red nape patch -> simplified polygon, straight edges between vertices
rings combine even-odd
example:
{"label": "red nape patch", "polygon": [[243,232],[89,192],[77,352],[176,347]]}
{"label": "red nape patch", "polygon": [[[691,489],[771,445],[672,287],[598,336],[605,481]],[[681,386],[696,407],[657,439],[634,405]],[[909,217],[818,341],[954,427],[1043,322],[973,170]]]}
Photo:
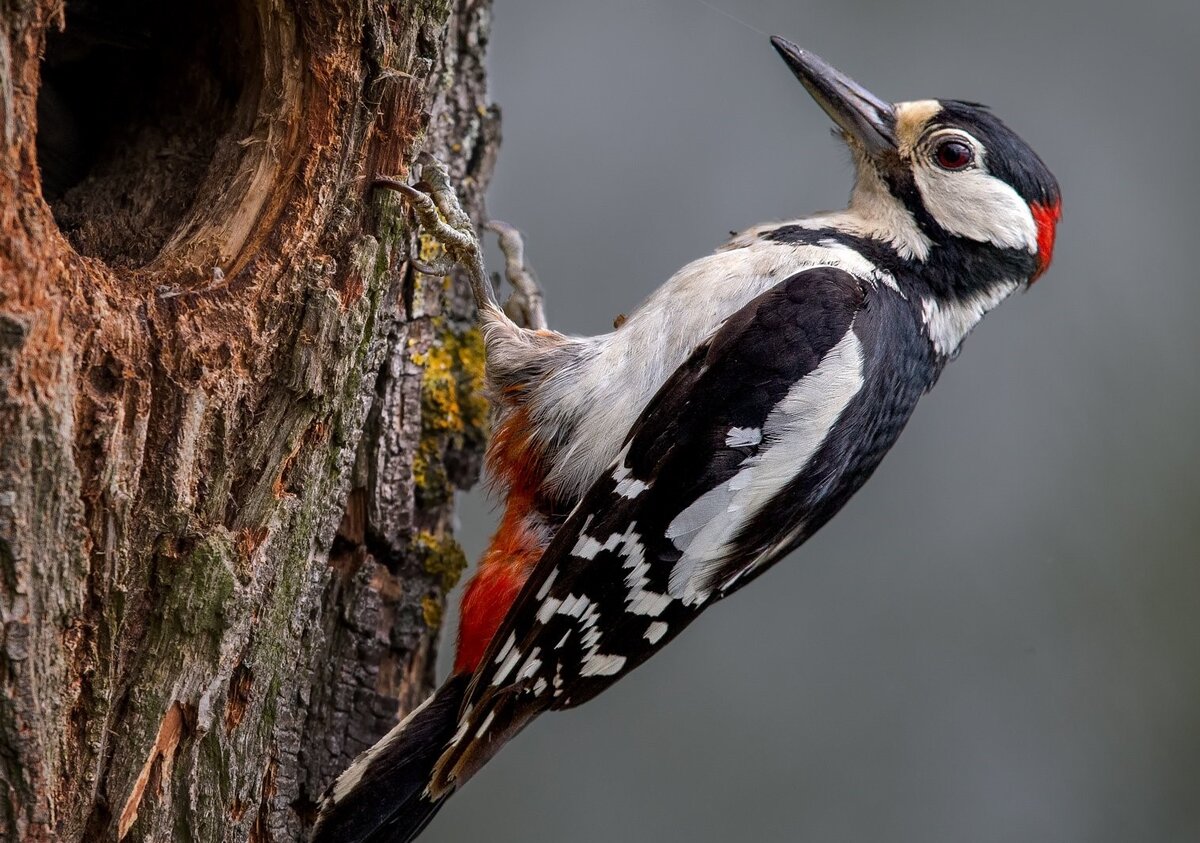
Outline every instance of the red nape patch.
{"label": "red nape patch", "polygon": [[1056,227],[1061,217],[1061,202],[1057,201],[1052,204],[1031,203],[1030,207],[1037,229],[1037,242],[1038,246],[1037,261],[1037,269],[1030,280],[1031,284],[1046,271],[1052,260],[1056,234]]}

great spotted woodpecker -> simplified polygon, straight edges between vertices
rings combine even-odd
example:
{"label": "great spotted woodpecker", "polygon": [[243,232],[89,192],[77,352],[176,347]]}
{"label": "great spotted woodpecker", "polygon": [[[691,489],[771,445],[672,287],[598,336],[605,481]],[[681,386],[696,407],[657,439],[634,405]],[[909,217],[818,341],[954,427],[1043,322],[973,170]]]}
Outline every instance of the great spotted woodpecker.
{"label": "great spotted woodpecker", "polygon": [[744,586],[822,527],[869,477],[966,335],[990,309],[1043,274],[1051,259],[1061,202],[1056,180],[1033,151],[983,106],[955,100],[883,101],[812,54],[778,37],[771,42],[798,79],[838,126],[857,167],[848,209],[748,228],[713,254],[685,266],[609,335],[576,339],[535,326],[521,329],[496,305],[469,222],[458,208],[441,172],[433,168],[431,197],[399,183],[425,225],[469,269],[483,324],[496,422],[488,466],[507,495],[503,520],[465,594],[455,673],[432,697],[359,759],[333,785],[322,804],[317,841],[407,841],[418,835],[446,799],[538,714],[584,703],[636,667],[680,633],[703,609]]}

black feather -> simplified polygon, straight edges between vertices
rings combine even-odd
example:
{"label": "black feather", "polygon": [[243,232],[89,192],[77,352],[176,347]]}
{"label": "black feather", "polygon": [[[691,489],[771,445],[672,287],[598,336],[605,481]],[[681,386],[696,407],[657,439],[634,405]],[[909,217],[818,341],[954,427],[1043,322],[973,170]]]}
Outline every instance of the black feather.
{"label": "black feather", "polygon": [[459,712],[470,676],[458,675],[450,678],[423,707],[415,711],[403,725],[403,730],[371,759],[354,787],[340,799],[334,800],[332,787],[326,794],[312,838],[312,843],[409,843],[428,825],[447,797],[431,798],[426,792],[434,767],[457,728]]}

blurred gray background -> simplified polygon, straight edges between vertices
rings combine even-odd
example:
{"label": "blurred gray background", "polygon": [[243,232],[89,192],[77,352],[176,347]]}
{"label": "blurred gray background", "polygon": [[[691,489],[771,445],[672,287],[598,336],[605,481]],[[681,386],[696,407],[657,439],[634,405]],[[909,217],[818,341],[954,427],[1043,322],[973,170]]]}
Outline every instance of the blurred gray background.
{"label": "blurred gray background", "polygon": [[[722,0],[729,13],[815,50],[886,98],[958,97],[986,102],[1037,149],[1062,183],[1066,206],[1054,266],[1032,291],[1004,305],[973,334],[872,481],[823,532],[761,580],[711,611],[641,670],[579,710],[545,716],[510,745],[448,805],[424,837],[429,841],[955,841],[1200,841],[1200,376],[1197,167],[1200,4],[1194,2],[888,2],[865,0]],[[760,36],[694,0],[496,0],[491,59],[493,95],[504,111],[504,144],[489,201],[491,214],[523,228],[555,328],[600,333],[679,267],[749,224],[844,205],[851,169],[824,116]],[[462,538],[470,554],[479,553],[495,521],[490,504],[478,493],[461,501]]]}

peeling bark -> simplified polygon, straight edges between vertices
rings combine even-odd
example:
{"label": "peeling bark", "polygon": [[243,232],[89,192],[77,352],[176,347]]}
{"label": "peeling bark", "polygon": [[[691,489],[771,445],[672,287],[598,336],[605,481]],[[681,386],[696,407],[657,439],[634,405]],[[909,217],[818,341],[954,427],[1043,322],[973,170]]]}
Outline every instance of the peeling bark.
{"label": "peeling bark", "polygon": [[204,0],[167,4],[138,0],[0,0],[0,683],[0,838],[22,840],[293,840],[306,830],[323,786],[429,690],[442,602],[466,561],[449,533],[454,491],[475,482],[487,422],[478,387],[484,358],[464,284],[409,272],[405,212],[391,194],[368,195],[365,180],[376,173],[403,175],[421,145],[449,164],[468,209],[478,216],[498,140],[498,116],[486,103],[483,65],[489,10],[487,0]]}

